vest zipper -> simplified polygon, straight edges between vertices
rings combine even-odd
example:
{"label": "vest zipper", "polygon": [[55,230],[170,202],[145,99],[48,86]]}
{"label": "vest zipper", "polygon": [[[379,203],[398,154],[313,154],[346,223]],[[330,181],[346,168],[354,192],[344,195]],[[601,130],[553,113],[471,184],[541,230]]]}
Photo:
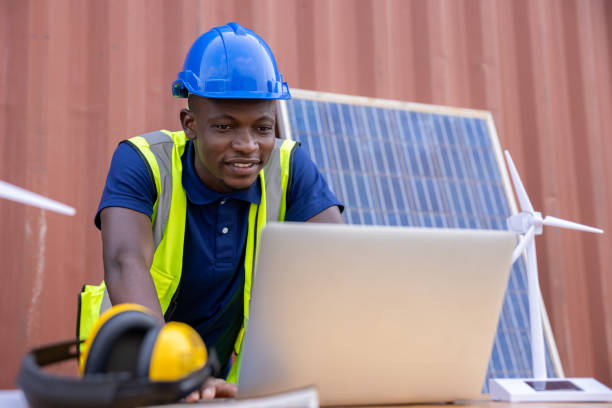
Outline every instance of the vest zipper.
{"label": "vest zipper", "polygon": [[182,273],[180,278],[179,283],[175,292],[173,295],[169,305],[168,308],[164,314],[164,319],[166,322],[170,321],[177,307],[177,298],[181,288],[182,282]]}
{"label": "vest zipper", "polygon": [[80,348],[81,350],[80,343],[80,324],[81,320],[82,304],[81,297],[86,288],[86,287],[85,283],[82,287],[81,291],[78,295],[77,308],[76,331],[76,342],[80,345],[77,345],[76,350],[76,354],[77,364],[80,360]]}

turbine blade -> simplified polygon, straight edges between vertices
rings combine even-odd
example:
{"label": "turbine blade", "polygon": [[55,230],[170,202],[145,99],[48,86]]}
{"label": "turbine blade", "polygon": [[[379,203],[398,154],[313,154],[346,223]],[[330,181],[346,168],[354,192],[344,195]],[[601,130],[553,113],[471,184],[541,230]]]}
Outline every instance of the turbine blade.
{"label": "turbine blade", "polygon": [[76,212],[74,208],[24,189],[2,181],[0,181],[0,198],[2,198],[45,209],[68,215],[74,215]]}
{"label": "turbine blade", "polygon": [[557,227],[577,230],[590,232],[603,234],[603,230],[596,228],[577,223],[550,216],[546,216],[543,221],[544,225]]}
{"label": "turbine blade", "polygon": [[529,243],[533,241],[535,233],[535,226],[532,225],[528,230],[523,237],[521,241],[514,250],[512,256],[511,264],[513,264],[522,254]]}
{"label": "turbine blade", "polygon": [[514,186],[520,205],[522,211],[527,211],[533,213],[534,211],[533,207],[530,201],[526,191],[521,180],[517,170],[511,157],[509,151],[506,150],[505,153],[506,160],[510,171]]}

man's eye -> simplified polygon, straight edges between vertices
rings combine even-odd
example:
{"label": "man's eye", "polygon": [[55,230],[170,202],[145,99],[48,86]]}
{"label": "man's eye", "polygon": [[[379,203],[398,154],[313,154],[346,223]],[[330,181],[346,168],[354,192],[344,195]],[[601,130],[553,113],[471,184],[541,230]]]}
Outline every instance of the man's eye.
{"label": "man's eye", "polygon": [[256,129],[261,133],[267,133],[271,132],[273,128],[270,126],[260,126]]}
{"label": "man's eye", "polygon": [[225,124],[215,124],[214,127],[215,128],[222,131],[229,130],[231,127],[231,125]]}

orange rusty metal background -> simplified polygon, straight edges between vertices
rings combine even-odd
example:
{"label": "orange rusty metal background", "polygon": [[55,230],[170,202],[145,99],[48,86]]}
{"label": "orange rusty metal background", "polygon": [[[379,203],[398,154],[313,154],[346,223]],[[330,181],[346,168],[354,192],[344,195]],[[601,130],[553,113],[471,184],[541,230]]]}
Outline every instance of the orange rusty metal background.
{"label": "orange rusty metal background", "polygon": [[77,216],[68,217],[0,200],[0,254],[2,279],[0,297],[1,348],[0,388],[13,387],[20,359],[28,348],[75,335],[76,295],[83,283],[102,280],[100,235],[92,223],[113,149],[120,140],[154,129],[177,129],[181,102],[170,97],[170,86],[192,41],[208,28],[234,20],[257,31],[270,45],[290,87],[489,110],[493,113],[502,146],[511,151],[537,210],[610,230],[603,236],[549,229],[537,240],[543,293],[567,376],[593,376],[612,386],[612,43],[612,2],[605,0],[428,0],[354,0],[160,1],[0,0],[0,179],[76,206]]}

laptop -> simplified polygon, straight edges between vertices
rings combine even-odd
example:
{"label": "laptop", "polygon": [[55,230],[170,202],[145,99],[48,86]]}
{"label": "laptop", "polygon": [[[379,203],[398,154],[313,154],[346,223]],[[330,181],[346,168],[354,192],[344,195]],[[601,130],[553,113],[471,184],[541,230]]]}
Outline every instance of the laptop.
{"label": "laptop", "polygon": [[245,336],[237,398],[258,397],[314,385],[318,388],[320,405],[383,404],[450,401],[478,398],[482,389],[511,266],[511,255],[516,243],[515,235],[507,231],[416,228],[299,223],[269,223],[262,232],[258,262],[251,294],[250,319]]}

